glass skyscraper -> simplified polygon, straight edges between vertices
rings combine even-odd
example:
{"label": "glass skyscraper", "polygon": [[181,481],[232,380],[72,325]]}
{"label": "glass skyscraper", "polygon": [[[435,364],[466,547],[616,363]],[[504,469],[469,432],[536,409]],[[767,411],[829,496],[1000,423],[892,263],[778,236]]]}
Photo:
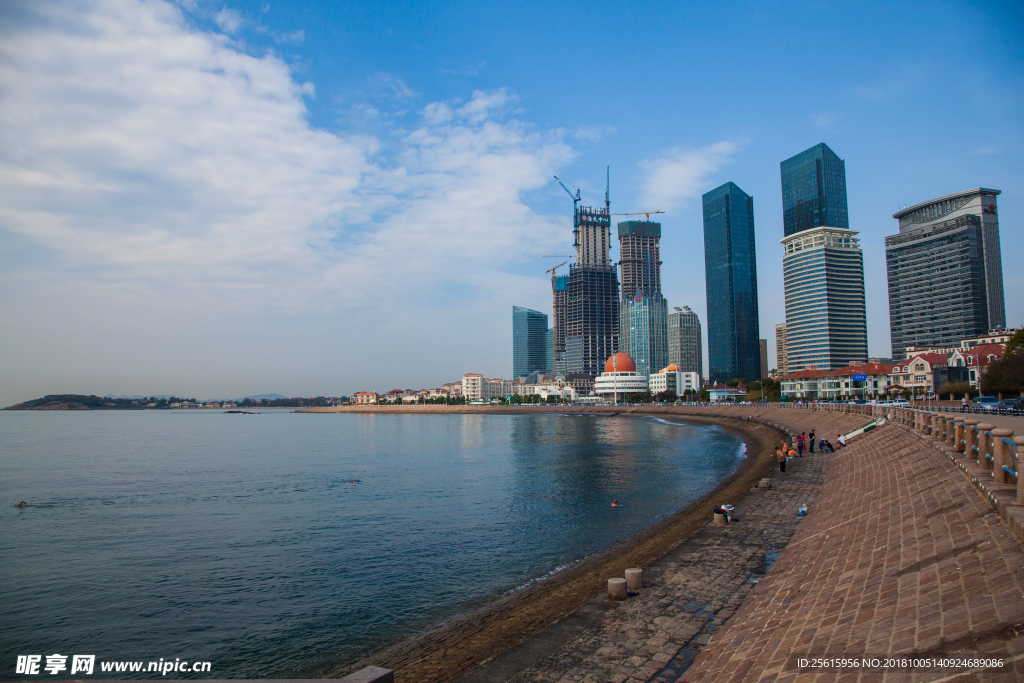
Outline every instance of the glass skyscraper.
{"label": "glass skyscraper", "polygon": [[667,302],[661,294],[646,295],[638,292],[631,297],[624,298],[620,307],[620,321],[619,350],[632,357],[636,365],[636,371],[645,376],[658,372],[668,365]]}
{"label": "glass skyscraper", "polygon": [[683,372],[696,372],[699,377],[703,376],[701,325],[697,314],[685,305],[682,309],[675,307],[675,312],[668,315],[667,321],[668,327],[668,364],[674,364]]}
{"label": "glass skyscraper", "polygon": [[893,215],[899,222],[899,234],[885,238],[888,281],[892,353],[893,359],[904,359],[907,345],[956,346],[962,339],[985,334],[991,329],[1005,325],[1005,308],[996,196],[1000,194],[999,190],[977,188],[914,205]]}
{"label": "glass skyscraper", "polygon": [[709,377],[713,384],[737,378],[755,381],[761,377],[758,305],[753,204],[753,199],[731,181],[703,195],[703,205],[709,350]]}
{"label": "glass skyscraper", "polygon": [[549,366],[549,339],[548,316],[537,311],[513,305],[513,380],[535,371],[546,372]]}
{"label": "glass skyscraper", "polygon": [[786,160],[781,163],[782,192],[784,215],[784,237],[804,230],[824,226],[840,228],[849,228],[845,172],[845,163],[824,142]]}

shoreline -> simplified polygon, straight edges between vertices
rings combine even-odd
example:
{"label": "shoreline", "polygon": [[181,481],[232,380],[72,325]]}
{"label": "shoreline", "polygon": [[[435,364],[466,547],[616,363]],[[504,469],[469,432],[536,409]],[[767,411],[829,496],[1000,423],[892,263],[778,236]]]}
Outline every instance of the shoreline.
{"label": "shoreline", "polygon": [[405,413],[449,414],[468,413],[501,414],[589,414],[609,416],[661,417],[683,424],[719,426],[742,439],[747,451],[736,469],[710,491],[676,512],[655,521],[649,526],[549,576],[540,578],[483,608],[407,638],[356,663],[329,667],[327,677],[341,677],[372,664],[394,670],[396,681],[437,682],[454,680],[511,648],[578,608],[603,590],[609,577],[621,576],[626,568],[648,565],[709,523],[713,504],[734,504],[774,468],[773,444],[785,437],[779,429],[757,421],[725,416],[690,415],[667,406],[590,407],[542,406],[525,408],[447,406],[422,406],[385,408],[369,407],[321,408],[304,411],[312,413]]}

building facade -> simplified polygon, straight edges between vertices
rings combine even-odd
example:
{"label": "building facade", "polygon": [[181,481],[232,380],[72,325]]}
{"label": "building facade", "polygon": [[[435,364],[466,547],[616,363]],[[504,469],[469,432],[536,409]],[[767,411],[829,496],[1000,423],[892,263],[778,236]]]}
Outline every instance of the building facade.
{"label": "building facade", "polygon": [[1005,307],[996,198],[1000,190],[977,188],[915,205],[894,214],[899,223],[899,233],[885,239],[889,297],[892,356],[898,359],[907,358],[909,347],[950,345],[961,339],[984,334],[988,329],[1005,326]]}
{"label": "building facade", "polygon": [[566,314],[567,297],[569,276],[552,276],[553,312],[553,343],[554,369],[558,372],[565,372]]}
{"label": "building facade", "polygon": [[620,320],[619,349],[634,359],[637,371],[647,376],[668,364],[667,303],[660,293],[647,295],[638,290],[631,298],[624,298],[620,306]]}
{"label": "building facade", "polygon": [[819,227],[800,231],[781,240],[784,249],[783,270],[786,311],[786,366],[788,375],[809,367],[830,371],[868,358],[863,266],[863,256],[854,230],[826,227]]}
{"label": "building facade", "polygon": [[647,221],[625,221],[618,223],[618,231],[620,251],[620,270],[622,299],[630,298],[639,292],[648,295],[661,294],[660,247],[661,223]]}
{"label": "building facade", "polygon": [[848,210],[846,191],[845,164],[824,142],[781,162],[782,193],[784,216],[784,237],[801,231],[819,227],[849,228]]}
{"label": "building facade", "polygon": [[649,392],[656,395],[663,392],[668,392],[678,397],[689,393],[694,394],[699,393],[701,386],[701,377],[695,372],[681,372],[676,365],[671,364],[659,372],[650,375],[648,381]]}
{"label": "building facade", "polygon": [[682,309],[675,307],[675,312],[667,315],[668,343],[668,362],[677,366],[683,372],[692,372],[703,378],[703,357],[701,326],[698,315],[685,305]]}
{"label": "building facade", "polygon": [[705,250],[709,349],[709,377],[713,384],[737,378],[755,380],[761,378],[753,199],[731,181],[702,196]]}
{"label": "building facade", "polygon": [[610,214],[608,208],[600,209],[579,206],[574,212],[574,234],[578,262],[571,265],[566,290],[565,372],[574,374],[583,373],[594,377],[600,373],[605,359],[618,350],[619,318],[619,286],[616,268],[610,261]]}
{"label": "building facade", "polygon": [[627,353],[615,353],[607,359],[603,372],[594,379],[594,394],[617,403],[620,397],[636,393],[645,393],[648,389],[648,375],[639,373],[633,360]]}
{"label": "building facade", "polygon": [[776,333],[776,370],[779,377],[788,374],[787,367],[787,356],[788,350],[787,346],[786,323],[780,323],[775,325]]}
{"label": "building facade", "polygon": [[516,378],[527,375],[535,371],[546,371],[549,363],[548,329],[548,316],[537,311],[519,306],[513,306],[512,313],[512,377]]}

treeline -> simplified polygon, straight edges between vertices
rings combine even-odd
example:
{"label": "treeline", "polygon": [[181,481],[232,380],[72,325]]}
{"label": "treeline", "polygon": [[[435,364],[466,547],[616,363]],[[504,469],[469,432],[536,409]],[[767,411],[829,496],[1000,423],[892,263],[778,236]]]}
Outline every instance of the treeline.
{"label": "treeline", "polygon": [[305,398],[299,397],[291,398],[269,399],[251,399],[247,398],[237,403],[238,407],[267,408],[302,407],[327,407],[335,404],[326,397],[322,396],[311,398]]}
{"label": "treeline", "polygon": [[171,403],[195,399],[167,398],[160,398],[154,397],[137,399],[102,397],[90,395],[63,394],[65,395],[51,395],[10,406],[6,410],[81,410],[169,408]]}

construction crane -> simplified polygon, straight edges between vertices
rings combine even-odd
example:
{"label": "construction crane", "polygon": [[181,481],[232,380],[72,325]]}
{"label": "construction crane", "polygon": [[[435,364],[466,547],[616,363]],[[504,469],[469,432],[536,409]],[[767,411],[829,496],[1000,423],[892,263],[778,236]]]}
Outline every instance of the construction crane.
{"label": "construction crane", "polygon": [[574,205],[574,217],[577,212],[577,204],[581,201],[580,190],[577,188],[575,196],[557,176],[553,176],[555,179],[563,188],[569,195],[573,199]]}
{"label": "construction crane", "polygon": [[540,258],[575,258],[575,255],[544,255]]}
{"label": "construction crane", "polygon": [[554,282],[556,275],[555,271],[560,267],[565,265],[569,262],[566,261],[544,272],[548,272],[552,273],[552,279]]}
{"label": "construction crane", "polygon": [[650,215],[655,214],[664,214],[664,211],[656,210],[658,211],[643,211],[620,213],[613,213],[608,215],[618,216],[645,215],[648,222]]}

